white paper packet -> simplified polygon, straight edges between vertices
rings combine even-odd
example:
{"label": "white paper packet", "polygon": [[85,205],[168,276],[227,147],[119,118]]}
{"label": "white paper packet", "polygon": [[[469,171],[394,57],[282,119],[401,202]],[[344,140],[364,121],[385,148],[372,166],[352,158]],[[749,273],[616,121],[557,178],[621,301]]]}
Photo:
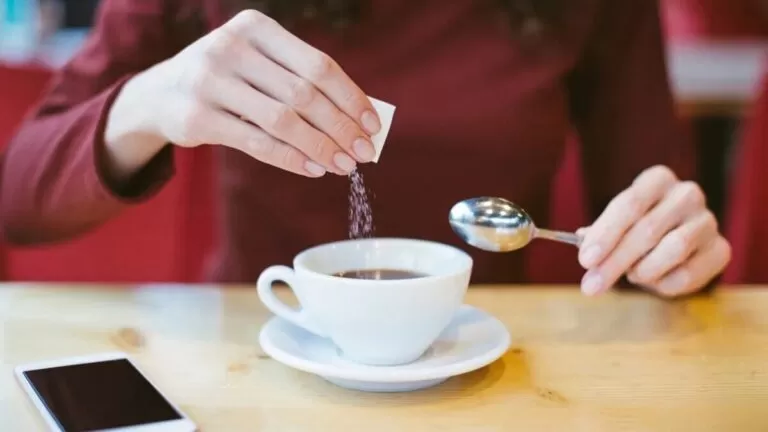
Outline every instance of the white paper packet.
{"label": "white paper packet", "polygon": [[388,134],[390,129],[395,111],[395,106],[385,102],[369,97],[370,100],[379,117],[381,124],[381,130],[377,134],[372,136],[371,140],[375,150],[375,156],[372,161],[377,163],[381,154]]}

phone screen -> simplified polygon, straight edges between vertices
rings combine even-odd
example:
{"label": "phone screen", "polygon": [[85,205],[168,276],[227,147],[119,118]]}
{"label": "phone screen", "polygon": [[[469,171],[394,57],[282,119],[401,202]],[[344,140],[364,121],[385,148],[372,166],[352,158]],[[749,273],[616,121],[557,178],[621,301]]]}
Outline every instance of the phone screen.
{"label": "phone screen", "polygon": [[124,359],[25,371],[24,375],[50,413],[65,432],[80,432],[133,426],[182,419],[181,415],[130,362]]}

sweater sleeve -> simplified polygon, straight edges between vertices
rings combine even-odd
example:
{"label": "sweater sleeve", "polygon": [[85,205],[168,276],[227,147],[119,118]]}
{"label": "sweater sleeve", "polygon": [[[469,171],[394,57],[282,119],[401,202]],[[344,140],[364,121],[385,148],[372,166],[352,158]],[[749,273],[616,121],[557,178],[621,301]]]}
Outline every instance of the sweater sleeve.
{"label": "sweater sleeve", "polygon": [[168,2],[160,0],[104,0],[99,10],[94,28],[82,50],[56,74],[42,100],[21,126],[3,156],[0,189],[0,216],[5,237],[12,243],[23,244],[63,241],[89,231],[114,216],[129,204],[146,200],[173,175],[172,150],[168,145],[126,184],[119,188],[109,183],[103,173],[104,129],[111,105],[125,82],[132,76],[173,55],[179,48],[171,37]]}
{"label": "sweater sleeve", "polygon": [[569,86],[572,117],[581,140],[587,196],[590,202],[591,218],[597,217],[613,197],[630,185],[635,177],[643,170],[657,164],[668,165],[680,178],[693,179],[695,168],[695,153],[692,141],[680,124],[668,81],[658,2],[645,0],[610,1],[603,0],[591,37],[578,64],[570,77]]}

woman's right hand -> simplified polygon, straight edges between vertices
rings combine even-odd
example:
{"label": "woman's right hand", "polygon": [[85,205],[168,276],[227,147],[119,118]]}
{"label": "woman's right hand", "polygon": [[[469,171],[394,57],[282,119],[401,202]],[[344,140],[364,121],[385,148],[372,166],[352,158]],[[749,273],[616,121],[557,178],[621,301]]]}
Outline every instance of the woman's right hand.
{"label": "woman's right hand", "polygon": [[[248,10],[240,13],[224,25],[195,42],[174,57],[138,75],[128,82],[113,106],[105,134],[106,147],[120,147],[120,137],[129,135],[127,119],[121,126],[121,118],[143,111],[141,131],[133,135],[150,135],[183,147],[193,147],[205,144],[219,144],[239,150],[262,162],[308,177],[320,177],[328,171],[345,175],[352,171],[358,162],[372,161],[375,151],[369,137],[380,130],[380,121],[366,94],[349,78],[335,61],[287,31],[272,19],[256,11]],[[124,148],[113,148],[115,156],[128,151]]]}

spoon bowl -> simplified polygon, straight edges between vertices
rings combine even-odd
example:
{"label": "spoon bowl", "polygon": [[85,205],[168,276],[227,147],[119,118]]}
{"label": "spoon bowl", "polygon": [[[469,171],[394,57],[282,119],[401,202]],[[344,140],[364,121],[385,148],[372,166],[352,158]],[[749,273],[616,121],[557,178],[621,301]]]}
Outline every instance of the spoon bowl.
{"label": "spoon bowl", "polygon": [[524,247],[536,238],[542,238],[579,246],[581,242],[581,237],[573,233],[546,230],[537,228],[532,219],[521,207],[503,198],[491,197],[477,197],[464,200],[457,203],[452,207],[449,213],[449,223],[454,232],[463,240],[470,245],[483,250],[493,252],[507,252],[517,250]]}

